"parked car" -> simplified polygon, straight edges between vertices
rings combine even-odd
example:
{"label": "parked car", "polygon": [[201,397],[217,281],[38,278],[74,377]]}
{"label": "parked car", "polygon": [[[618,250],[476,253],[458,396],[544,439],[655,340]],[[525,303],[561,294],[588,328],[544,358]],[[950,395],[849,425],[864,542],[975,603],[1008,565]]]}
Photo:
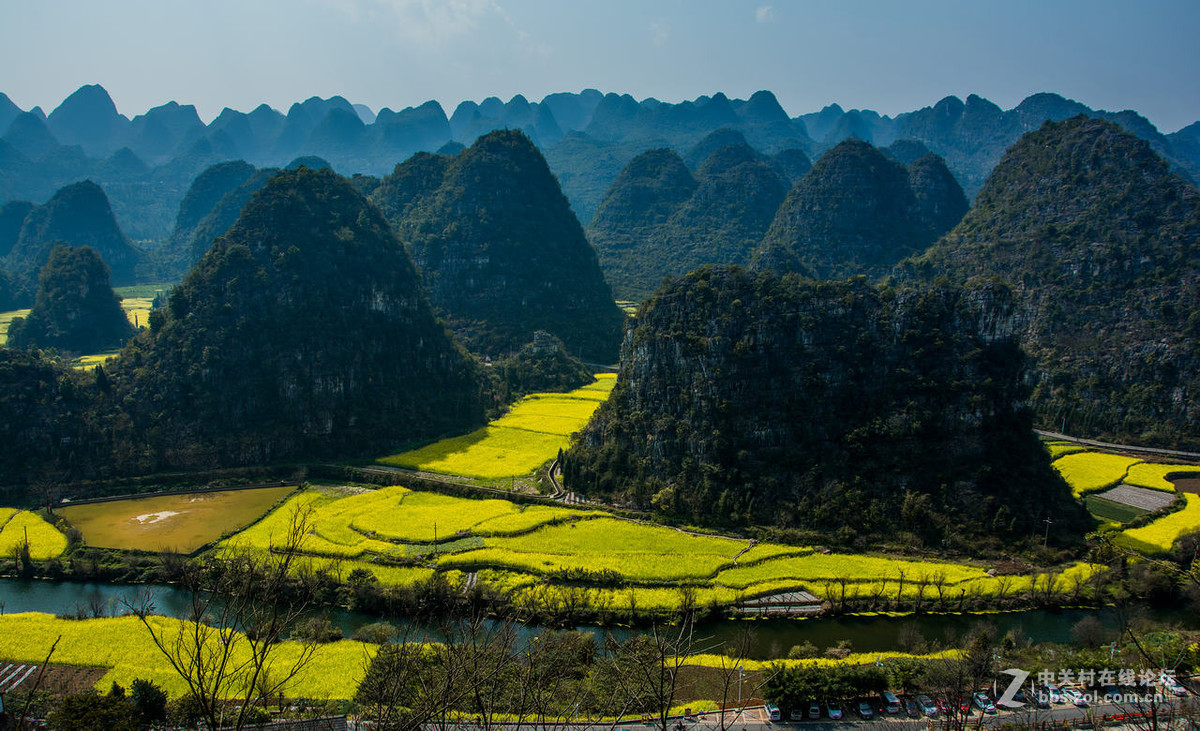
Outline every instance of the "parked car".
{"label": "parked car", "polygon": [[1102,687],[1100,691],[1100,697],[1104,702],[1115,703],[1122,701],[1122,692],[1117,686],[1110,684]]}
{"label": "parked car", "polygon": [[898,714],[901,710],[901,705],[897,696],[890,691],[884,691],[881,696],[883,710],[890,714]]}
{"label": "parked car", "polygon": [[792,709],[789,714],[789,720],[795,722],[804,720],[805,714],[804,707],[799,706]]}
{"label": "parked car", "polygon": [[820,705],[814,701],[809,706],[807,715],[809,719],[819,719],[821,716],[821,712]]}
{"label": "parked car", "polygon": [[976,707],[980,710],[990,714],[996,713],[996,706],[985,692],[977,692],[973,694],[973,700]]}
{"label": "parked car", "polygon": [[1061,689],[1062,696],[1065,701],[1079,707],[1088,707],[1088,702],[1085,694],[1077,689],[1068,687]]}
{"label": "parked car", "polygon": [[938,715],[939,711],[938,707],[928,695],[920,695],[915,699],[922,713],[930,718]]}
{"label": "parked car", "polygon": [[865,701],[861,701],[858,706],[858,710],[861,717],[866,720],[871,720],[874,716],[874,712],[870,704]]}
{"label": "parked car", "polygon": [[951,711],[951,705],[945,697],[941,696],[937,696],[935,701],[939,712],[943,715],[949,715]]}
{"label": "parked car", "polygon": [[1050,698],[1046,688],[1031,687],[1031,694],[1033,701],[1037,708],[1042,709],[1048,709],[1050,706]]}
{"label": "parked car", "polygon": [[831,720],[841,720],[843,717],[843,711],[840,703],[834,702],[830,702],[827,707],[828,715]]}
{"label": "parked car", "polygon": [[919,718],[921,714],[917,702],[911,698],[906,698],[903,702],[906,715],[910,718]]}
{"label": "parked car", "polygon": [[764,706],[770,721],[777,721],[781,720],[781,713],[779,707],[774,704],[767,704]]}
{"label": "parked car", "polygon": [[1059,704],[1064,703],[1065,699],[1060,688],[1053,683],[1047,683],[1045,686],[1045,691],[1049,698],[1049,703]]}

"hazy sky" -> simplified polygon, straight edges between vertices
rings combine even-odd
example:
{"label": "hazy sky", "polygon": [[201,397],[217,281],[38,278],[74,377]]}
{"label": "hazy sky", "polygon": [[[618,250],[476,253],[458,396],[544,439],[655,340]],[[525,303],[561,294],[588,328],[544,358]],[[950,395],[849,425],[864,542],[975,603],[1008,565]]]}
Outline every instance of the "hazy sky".
{"label": "hazy sky", "polygon": [[263,101],[284,112],[294,100],[339,94],[353,102],[398,109],[436,98],[450,114],[460,100],[520,94],[535,102],[547,93],[595,88],[674,102],[720,91],[742,99],[759,89],[770,89],[793,117],[832,103],[893,114],[931,105],[944,96],[977,93],[1009,109],[1030,93],[1050,90],[1100,109],[1136,109],[1167,133],[1200,119],[1200,0],[759,0],[752,2],[701,0],[0,0],[0,90],[25,110],[39,104],[47,113],[81,84],[99,83],[109,91],[120,111],[130,117],[170,100],[196,105],[206,122],[227,106],[247,112]]}

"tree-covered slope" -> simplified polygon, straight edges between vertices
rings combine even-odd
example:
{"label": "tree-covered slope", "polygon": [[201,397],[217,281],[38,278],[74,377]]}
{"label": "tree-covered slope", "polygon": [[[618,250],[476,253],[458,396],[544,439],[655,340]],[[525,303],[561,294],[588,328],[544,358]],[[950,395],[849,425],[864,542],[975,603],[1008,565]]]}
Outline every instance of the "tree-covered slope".
{"label": "tree-covered slope", "polygon": [[95,353],[119,347],[133,334],[133,329],[109,283],[109,269],[99,255],[88,247],[72,247],[59,245],[54,247],[47,263],[39,272],[39,285],[33,306],[28,317],[13,320],[8,333],[8,346],[12,348],[39,347],[84,354]]}
{"label": "tree-covered slope", "polygon": [[1200,446],[1200,259],[1200,198],[1195,187],[1182,179],[1146,143],[1111,123],[1079,116],[1062,122],[1049,122],[1014,145],[996,167],[968,214],[954,230],[906,269],[928,279],[944,274],[962,282],[973,276],[999,276],[1012,281],[1019,295],[1023,342],[1038,364],[1033,403],[1043,424],[1068,432]]}
{"label": "tree-covered slope", "polygon": [[571,353],[592,361],[615,362],[624,317],[616,306],[592,248],[543,157],[522,132],[497,130],[478,139],[471,147],[442,163],[426,155],[413,157],[381,184],[371,197],[388,216],[420,270],[431,301],[472,350],[495,356],[515,351],[529,341],[538,329],[559,336]]}
{"label": "tree-covered slope", "polygon": [[989,535],[1007,541],[1037,535],[1049,515],[1067,532],[1083,529],[1086,520],[1030,429],[1030,419],[1023,407],[1023,356],[1011,334],[1011,293],[1001,285],[897,291],[873,288],[860,279],[823,283],[771,274],[705,268],[676,281],[645,304],[624,347],[615,391],[570,448],[564,469],[568,488],[696,523],[777,526],[820,531],[845,541],[857,534],[895,539],[899,533],[913,533],[930,546],[948,543],[966,548]]}
{"label": "tree-covered slope", "polygon": [[842,142],[820,158],[810,171],[791,189],[765,235],[755,267],[764,268],[778,267],[784,262],[798,262],[800,269],[821,278],[837,278],[860,274],[875,278],[886,275],[897,262],[924,249],[956,222],[967,207],[961,190],[937,158],[920,159],[907,169],[864,141],[852,139]]}
{"label": "tree-covered slope", "polygon": [[113,283],[119,285],[133,284],[135,277],[135,268],[142,254],[133,246],[121,231],[115,219],[104,191],[94,182],[87,180],[61,188],[49,202],[30,211],[24,219],[19,236],[7,258],[8,267],[21,286],[32,292],[36,283],[36,272],[47,262],[54,244],[65,243],[72,246],[88,246],[101,256],[111,269]]}
{"label": "tree-covered slope", "polygon": [[666,277],[676,277],[703,265],[746,265],[787,193],[788,181],[771,160],[753,150],[736,130],[710,134],[692,153],[701,153],[723,140],[734,143],[713,148],[692,175],[676,153],[667,149],[652,150],[636,157],[617,178],[587,231],[618,298],[640,301],[648,297]]}
{"label": "tree-covered slope", "polygon": [[263,463],[303,456],[355,456],[477,425],[483,420],[486,398],[476,364],[449,340],[422,293],[417,273],[383,217],[343,179],[326,169],[281,172],[253,197],[232,229],[219,239],[170,297],[169,306],[151,318],[151,330],[134,339],[123,353],[113,373],[122,390],[121,401],[132,411],[132,429],[151,446],[156,466],[198,466]]}

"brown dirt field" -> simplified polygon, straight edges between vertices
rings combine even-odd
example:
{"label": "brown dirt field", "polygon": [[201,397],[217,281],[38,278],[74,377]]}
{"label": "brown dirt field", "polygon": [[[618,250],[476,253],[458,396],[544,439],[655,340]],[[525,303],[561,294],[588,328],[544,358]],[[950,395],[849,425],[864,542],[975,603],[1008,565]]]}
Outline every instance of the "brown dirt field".
{"label": "brown dirt field", "polygon": [[[47,665],[42,675],[39,688],[57,695],[63,695],[82,692],[91,688],[108,672],[107,668],[53,665]],[[5,688],[6,692],[18,691],[22,692],[32,690],[37,679],[38,672],[34,671],[18,686]],[[13,668],[26,663],[17,663],[0,659],[0,671],[11,664]],[[9,675],[6,671],[3,675]]]}
{"label": "brown dirt field", "polygon": [[1179,478],[1172,481],[1178,491],[1196,494],[1200,494],[1200,478],[1196,477],[1189,477],[1185,478]]}

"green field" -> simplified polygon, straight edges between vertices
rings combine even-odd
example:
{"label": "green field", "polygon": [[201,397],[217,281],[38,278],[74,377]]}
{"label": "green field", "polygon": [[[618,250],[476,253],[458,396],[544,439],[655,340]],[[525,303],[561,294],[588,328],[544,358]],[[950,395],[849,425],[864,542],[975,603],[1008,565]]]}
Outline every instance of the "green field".
{"label": "green field", "polygon": [[0,559],[5,559],[11,556],[18,547],[28,541],[30,548],[30,557],[35,560],[45,560],[60,556],[67,550],[68,542],[65,536],[36,513],[8,508],[0,508]]}
{"label": "green field", "polygon": [[273,487],[256,489],[142,497],[79,505],[70,505],[57,509],[58,514],[81,532],[86,543],[91,546],[129,550],[156,551],[167,550],[182,553],[189,553],[251,523],[296,488],[290,487]]}
{"label": "green field", "polygon": [[1127,523],[1135,518],[1147,513],[1147,511],[1136,507],[1117,502],[1093,495],[1089,495],[1084,498],[1085,505],[1090,513],[1100,519],[1119,524]]}
{"label": "green field", "polygon": [[508,413],[479,430],[463,436],[443,440],[412,451],[380,458],[380,463],[416,470],[484,479],[500,479],[526,475],[555,457],[559,450],[568,447],[570,435],[582,428],[615,384],[615,374],[598,374],[595,383],[565,394],[535,394],[522,399],[512,406]]}
{"label": "green field", "polygon": [[17,317],[26,318],[30,312],[29,308],[10,311],[0,312],[0,347],[7,345],[7,333],[13,319]]}

